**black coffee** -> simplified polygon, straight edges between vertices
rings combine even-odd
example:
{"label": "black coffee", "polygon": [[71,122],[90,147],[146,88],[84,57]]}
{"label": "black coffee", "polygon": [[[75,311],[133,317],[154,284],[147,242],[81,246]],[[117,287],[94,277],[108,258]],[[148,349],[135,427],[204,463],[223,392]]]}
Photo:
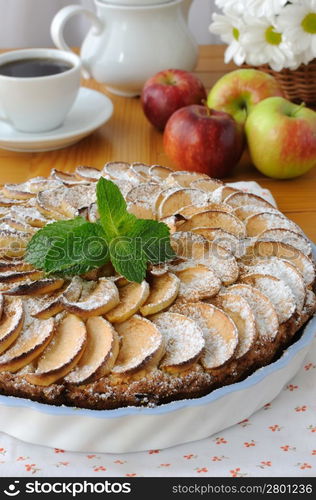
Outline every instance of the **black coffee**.
{"label": "black coffee", "polygon": [[74,66],[69,63],[65,61],[51,58],[31,58],[29,59],[23,59],[11,61],[0,65],[0,75],[15,77],[29,78],[36,77],[43,77],[62,73],[69,70]]}

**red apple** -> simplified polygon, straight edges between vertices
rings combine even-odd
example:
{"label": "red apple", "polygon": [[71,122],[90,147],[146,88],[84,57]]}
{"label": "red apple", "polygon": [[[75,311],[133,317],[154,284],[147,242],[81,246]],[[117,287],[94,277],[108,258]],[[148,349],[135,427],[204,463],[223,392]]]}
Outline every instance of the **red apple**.
{"label": "red apple", "polygon": [[163,130],[169,118],[178,109],[193,104],[200,104],[206,100],[206,91],[204,86],[200,80],[192,74],[186,71],[173,69],[169,69],[158,73],[149,79],[145,84],[142,91],[141,100],[144,112],[149,121],[159,130]]}
{"label": "red apple", "polygon": [[165,151],[177,168],[181,170],[186,170],[195,171],[208,174],[212,177],[220,178],[230,174],[242,155],[244,143],[242,129],[229,114],[221,111],[212,110],[205,106],[199,105],[192,105],[177,110],[171,117],[167,123],[164,133],[164,145]]}

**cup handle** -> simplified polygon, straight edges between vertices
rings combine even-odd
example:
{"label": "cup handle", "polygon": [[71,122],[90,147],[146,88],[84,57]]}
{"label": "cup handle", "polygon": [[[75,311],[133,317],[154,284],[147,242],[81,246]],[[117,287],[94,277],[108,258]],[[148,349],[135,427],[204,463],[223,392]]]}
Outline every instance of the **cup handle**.
{"label": "cup handle", "polygon": [[[54,43],[59,49],[72,52],[71,48],[68,45],[65,41],[64,36],[64,29],[66,24],[70,18],[78,14],[83,14],[88,17],[91,22],[93,26],[93,35],[99,35],[103,29],[103,25],[100,19],[95,13],[88,9],[86,9],[77,5],[70,5],[61,9],[55,16],[52,22],[50,30],[52,39]],[[82,74],[84,78],[92,78],[87,68],[86,69],[83,64],[82,69]]]}

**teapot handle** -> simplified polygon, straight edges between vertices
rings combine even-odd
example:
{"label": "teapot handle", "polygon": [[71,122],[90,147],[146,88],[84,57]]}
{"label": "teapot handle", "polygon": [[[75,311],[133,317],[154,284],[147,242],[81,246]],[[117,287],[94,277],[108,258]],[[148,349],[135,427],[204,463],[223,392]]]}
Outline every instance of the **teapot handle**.
{"label": "teapot handle", "polygon": [[[71,49],[65,41],[64,36],[64,29],[66,24],[70,18],[78,14],[83,14],[87,16],[92,23],[93,27],[93,34],[96,35],[100,34],[103,28],[103,24],[99,18],[95,13],[90,10],[84,8],[77,5],[70,5],[63,8],[57,13],[53,19],[50,30],[52,39],[57,48],[67,51],[72,51]],[[82,65],[82,74],[84,78],[91,78],[89,71]]]}

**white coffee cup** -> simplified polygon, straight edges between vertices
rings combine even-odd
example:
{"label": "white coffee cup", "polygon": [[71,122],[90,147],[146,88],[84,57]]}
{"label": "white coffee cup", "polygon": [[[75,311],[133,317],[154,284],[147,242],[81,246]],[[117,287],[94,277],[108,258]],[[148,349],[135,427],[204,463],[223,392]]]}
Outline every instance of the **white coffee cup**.
{"label": "white coffee cup", "polygon": [[75,53],[53,49],[25,49],[8,52],[0,55],[0,66],[7,63],[24,59],[52,59],[64,62],[71,66],[66,71],[47,76],[25,77],[17,77],[0,75],[0,119],[8,121],[13,127],[20,131],[34,133],[46,132],[61,126],[73,104],[80,88],[81,66],[80,58]]}

